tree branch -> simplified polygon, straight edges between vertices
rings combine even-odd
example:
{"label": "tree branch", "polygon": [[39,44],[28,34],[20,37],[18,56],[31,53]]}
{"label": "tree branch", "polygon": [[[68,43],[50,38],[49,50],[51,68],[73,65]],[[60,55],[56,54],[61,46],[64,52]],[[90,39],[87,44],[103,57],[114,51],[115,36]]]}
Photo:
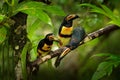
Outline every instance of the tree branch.
{"label": "tree branch", "polygon": [[[83,41],[81,42],[80,42],[79,46],[87,42],[99,37],[103,35],[104,34],[108,34],[113,31],[119,29],[120,29],[120,27],[119,27],[116,25],[109,25],[111,26],[107,26],[98,30],[87,35]],[[37,64],[39,65],[40,64],[46,62],[46,61],[55,57],[61,54],[67,47],[62,47],[52,52],[49,52],[51,53],[47,55],[40,59],[41,58],[39,58],[30,64],[33,66]]]}

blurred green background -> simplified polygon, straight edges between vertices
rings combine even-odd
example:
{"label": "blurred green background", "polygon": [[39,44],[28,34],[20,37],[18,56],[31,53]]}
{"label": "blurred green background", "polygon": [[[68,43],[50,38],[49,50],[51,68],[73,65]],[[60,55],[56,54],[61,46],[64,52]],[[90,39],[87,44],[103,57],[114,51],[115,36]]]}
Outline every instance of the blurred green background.
{"label": "blurred green background", "polygon": [[[33,4],[32,2],[28,3],[33,0],[26,0],[22,3],[19,2],[15,0],[3,0],[1,1],[0,2],[0,54],[0,79],[3,80],[14,80],[16,75],[15,71],[15,67],[18,61],[15,57],[14,54],[15,50],[13,49],[11,44],[9,44],[9,40],[10,34],[11,24],[10,24],[12,21],[9,22],[8,19],[20,12],[24,13],[28,15],[26,21],[26,26],[27,37],[32,45],[30,50],[29,50],[31,57],[31,61],[35,60],[36,58],[36,48],[38,44],[39,40],[41,40],[47,34],[51,32],[52,32],[57,36],[58,31],[59,27],[62,22],[63,18],[68,14],[73,14],[71,13],[78,14],[81,18],[74,21],[74,26],[80,26],[84,27],[85,30],[87,34],[88,34],[106,26],[113,24],[120,26],[120,4],[119,6],[120,0],[51,0],[51,4],[47,5],[48,6],[43,5],[43,3],[37,4],[40,2]],[[55,69],[54,64],[55,58],[51,59],[52,63],[47,64],[47,62],[44,63],[40,65],[40,69],[38,74],[36,75],[31,76],[31,80],[120,80],[120,44],[119,46],[120,38],[120,30],[115,30],[109,34],[105,34],[102,36],[84,44],[80,46],[76,49],[69,53],[62,61],[59,67]],[[101,5],[105,5],[109,10],[108,10],[106,9],[106,13],[108,16],[104,15],[105,14],[100,14],[94,11],[92,13],[90,6],[81,6],[81,4],[83,4],[86,3],[97,6],[98,8],[105,9],[105,8],[101,8]],[[55,42],[53,49],[51,50],[54,50],[58,48]],[[115,17],[115,19],[108,17],[111,15]],[[110,10],[113,14],[109,14],[109,11]],[[34,9],[29,9],[29,8],[33,8]],[[26,56],[25,54],[23,57]]]}

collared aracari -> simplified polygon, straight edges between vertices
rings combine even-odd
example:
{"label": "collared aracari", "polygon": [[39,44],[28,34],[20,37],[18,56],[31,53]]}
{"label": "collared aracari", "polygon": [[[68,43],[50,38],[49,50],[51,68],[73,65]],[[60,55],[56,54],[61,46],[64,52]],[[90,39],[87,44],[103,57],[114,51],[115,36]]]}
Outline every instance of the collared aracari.
{"label": "collared aracari", "polygon": [[53,33],[50,33],[46,35],[44,39],[40,40],[40,41],[37,47],[38,57],[42,57],[48,54],[51,50],[53,43],[53,41],[59,42],[60,45],[60,40],[53,35]]}
{"label": "collared aracari", "polygon": [[66,54],[67,56],[67,53],[71,50],[73,50],[77,48],[78,47],[80,42],[82,42],[85,37],[86,34],[84,29],[81,27],[77,27],[73,30],[71,38],[68,44],[66,46],[67,48],[64,52],[63,50],[63,54],[62,52],[59,57],[57,59],[55,63],[55,67],[59,66],[60,62],[64,57]]}
{"label": "collared aracari", "polygon": [[[50,33],[46,35],[44,39],[40,40],[40,41],[37,47],[37,51],[38,55],[37,53],[37,58],[41,58],[45,56],[50,53],[53,43],[53,41],[59,42],[59,39],[54,36],[53,33]],[[35,74],[36,74],[39,69],[39,65],[35,64],[37,65],[35,65],[31,68],[31,72]]]}
{"label": "collared aracari", "polygon": [[[79,19],[79,16],[75,14],[70,14],[68,15],[64,18],[62,23],[61,24],[59,29],[58,36],[62,44],[57,45],[60,47],[64,46],[68,44],[71,38],[73,30],[73,20],[77,19],[78,17]],[[55,64],[55,66],[57,61],[61,55],[59,55],[56,60]]]}
{"label": "collared aracari", "polygon": [[72,34],[73,30],[73,20],[77,18],[79,18],[79,16],[75,14],[70,14],[66,16],[63,20],[62,24],[60,26],[58,36],[62,43],[63,44],[59,45],[59,47],[66,46],[64,45],[68,44]]}

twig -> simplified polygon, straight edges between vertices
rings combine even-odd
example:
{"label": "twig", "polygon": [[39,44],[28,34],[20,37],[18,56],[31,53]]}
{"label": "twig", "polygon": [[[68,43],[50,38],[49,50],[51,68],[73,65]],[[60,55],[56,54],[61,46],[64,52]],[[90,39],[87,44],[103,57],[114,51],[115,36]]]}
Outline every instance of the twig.
{"label": "twig", "polygon": [[[105,27],[98,30],[87,35],[83,41],[81,42],[80,42],[79,46],[85,43],[94,39],[103,35],[103,34],[107,34],[115,30],[120,29],[120,27],[119,27],[116,25],[112,25]],[[52,52],[48,55],[47,55],[40,59],[41,58],[39,58],[30,64],[33,66],[37,64],[39,65],[40,64],[45,62],[50,59],[52,59],[52,58],[57,56],[61,54],[67,47],[62,47]]]}

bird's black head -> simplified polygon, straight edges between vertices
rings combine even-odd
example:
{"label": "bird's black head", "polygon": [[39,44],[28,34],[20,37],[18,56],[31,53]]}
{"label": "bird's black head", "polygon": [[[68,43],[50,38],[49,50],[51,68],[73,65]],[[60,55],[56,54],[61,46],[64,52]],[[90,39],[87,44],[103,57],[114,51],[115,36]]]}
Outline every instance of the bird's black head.
{"label": "bird's black head", "polygon": [[50,33],[46,35],[45,39],[50,40],[48,41],[53,41],[54,39],[54,34],[52,33]]}
{"label": "bird's black head", "polygon": [[66,16],[63,21],[62,25],[67,26],[72,26],[72,21],[77,18],[79,18],[79,16],[75,14],[70,14]]}

